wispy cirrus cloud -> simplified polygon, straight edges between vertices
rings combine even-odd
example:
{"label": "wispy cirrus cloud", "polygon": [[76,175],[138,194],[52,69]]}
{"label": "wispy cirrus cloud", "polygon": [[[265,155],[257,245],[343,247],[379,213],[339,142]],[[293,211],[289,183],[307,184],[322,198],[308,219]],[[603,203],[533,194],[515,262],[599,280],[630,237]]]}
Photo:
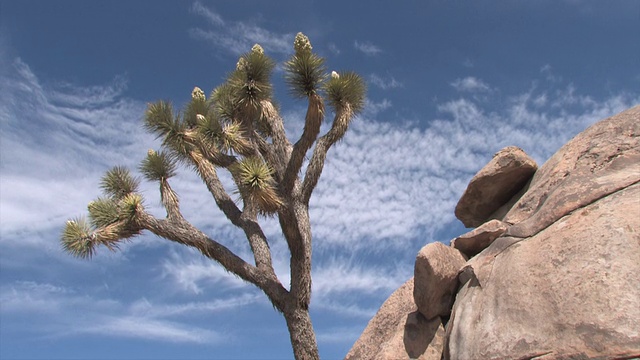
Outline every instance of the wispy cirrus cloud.
{"label": "wispy cirrus cloud", "polygon": [[[171,304],[151,304],[145,298],[128,304],[116,299],[95,298],[74,290],[47,283],[38,283],[28,281],[2,285],[0,299],[3,305],[0,312],[3,318],[23,316],[27,314],[40,314],[38,318],[45,321],[31,320],[31,326],[27,331],[35,335],[51,337],[71,337],[83,334],[92,334],[111,337],[137,338],[149,340],[206,344],[218,343],[230,337],[213,330],[191,325],[175,319],[183,315],[208,314],[248,305],[256,300],[256,295],[247,295],[233,299],[175,305]],[[68,316],[82,312],[83,316]]]}
{"label": "wispy cirrus cloud", "polygon": [[488,92],[492,90],[490,86],[481,80],[472,76],[461,78],[457,79],[450,84],[457,90],[463,92]]}
{"label": "wispy cirrus cloud", "polygon": [[356,40],[354,43],[354,48],[369,56],[374,56],[380,54],[383,50],[378,46],[369,41],[361,42],[360,42]]}
{"label": "wispy cirrus cloud", "polygon": [[339,55],[340,55],[341,51],[335,43],[331,42],[328,44],[328,48],[331,53],[336,56]]}
{"label": "wispy cirrus cloud", "polygon": [[225,20],[222,16],[198,1],[192,4],[191,10],[194,14],[198,15],[206,19],[211,28],[194,27],[189,30],[189,35],[195,39],[206,41],[217,49],[237,55],[247,52],[254,44],[259,43],[268,53],[285,54],[292,52],[292,45],[295,34],[291,33],[277,33],[266,29],[250,22]]}
{"label": "wispy cirrus cloud", "polygon": [[[1,149],[2,155],[0,186],[2,201],[0,205],[0,216],[3,222],[2,231],[2,242],[12,241],[15,237],[11,235],[29,229],[33,231],[46,231],[60,227],[68,217],[84,209],[89,200],[89,194],[98,195],[97,186],[101,173],[117,163],[135,168],[138,159],[130,154],[144,154],[144,150],[155,143],[153,138],[140,131],[140,118],[144,110],[144,104],[122,97],[127,83],[122,77],[116,77],[113,83],[102,86],[78,87],[68,84],[53,84],[46,87],[41,84],[37,77],[21,59],[16,58],[6,64],[11,70],[3,79],[3,97],[0,101],[2,133]],[[31,241],[20,236],[19,241],[27,242]]]}
{"label": "wispy cirrus cloud", "polygon": [[376,74],[370,74],[368,78],[370,83],[375,86],[381,89],[385,90],[399,88],[405,87],[403,83],[397,80],[392,76],[383,77]]}

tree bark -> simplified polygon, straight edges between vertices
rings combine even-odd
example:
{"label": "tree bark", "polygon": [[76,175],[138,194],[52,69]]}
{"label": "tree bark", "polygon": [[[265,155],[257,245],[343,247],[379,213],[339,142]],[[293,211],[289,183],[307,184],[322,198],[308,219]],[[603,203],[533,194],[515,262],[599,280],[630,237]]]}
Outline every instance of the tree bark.
{"label": "tree bark", "polygon": [[319,354],[315,334],[308,310],[296,306],[292,310],[288,310],[283,313],[286,321],[289,332],[295,359],[298,360],[319,360]]}

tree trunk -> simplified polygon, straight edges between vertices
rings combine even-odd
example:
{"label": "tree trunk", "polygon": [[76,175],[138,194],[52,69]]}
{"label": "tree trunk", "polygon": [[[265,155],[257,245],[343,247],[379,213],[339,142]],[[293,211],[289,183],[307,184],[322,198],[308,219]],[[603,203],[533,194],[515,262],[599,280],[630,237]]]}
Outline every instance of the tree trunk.
{"label": "tree trunk", "polygon": [[298,360],[319,360],[319,355],[314,330],[308,310],[297,307],[292,310],[284,313],[290,336],[295,359]]}

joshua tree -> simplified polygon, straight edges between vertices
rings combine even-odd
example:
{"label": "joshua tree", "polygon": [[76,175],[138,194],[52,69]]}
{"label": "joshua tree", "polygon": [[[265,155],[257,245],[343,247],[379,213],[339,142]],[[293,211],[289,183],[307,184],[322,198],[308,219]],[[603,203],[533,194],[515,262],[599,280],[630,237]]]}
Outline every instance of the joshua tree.
{"label": "joshua tree", "polygon": [[[163,101],[149,104],[145,114],[144,127],[162,139],[162,151],[150,150],[138,169],[147,180],[158,181],[162,203],[166,211],[166,218],[156,218],[145,210],[144,201],[138,190],[139,181],[123,167],[116,167],[106,172],[101,181],[102,196],[88,204],[88,220],[81,218],[68,221],[61,237],[62,245],[67,252],[81,258],[91,258],[99,244],[115,251],[121,241],[132,238],[146,230],[162,238],[195,248],[230,272],[261,289],[276,309],[284,315],[296,359],[318,359],[318,350],[310,316],[312,240],[308,208],[311,195],[319,180],[328,150],[343,137],[352,119],[364,107],[365,85],[361,77],[352,72],[327,74],[323,59],[314,53],[308,38],[300,32],[294,42],[295,53],[284,65],[286,80],[294,97],[309,99],[304,129],[298,141],[292,144],[286,136],[282,119],[272,99],[270,76],[275,64],[258,44],[239,58],[235,69],[224,83],[212,91],[209,97],[198,87],[193,90],[191,99],[182,112],[176,114],[170,103]],[[211,238],[186,220],[181,213],[178,197],[168,181],[175,173],[178,162],[192,166],[203,181],[218,207],[233,225],[243,230],[254,257],[253,263],[244,260],[225,247],[222,242]],[[290,252],[290,283],[288,288],[281,283],[274,272],[269,243],[258,221],[263,216],[277,216]],[[239,205],[224,188],[217,171],[228,171],[237,188]],[[318,137],[325,114],[325,100],[333,111],[334,117],[330,130]],[[303,177],[301,171],[306,154],[314,147]]]}

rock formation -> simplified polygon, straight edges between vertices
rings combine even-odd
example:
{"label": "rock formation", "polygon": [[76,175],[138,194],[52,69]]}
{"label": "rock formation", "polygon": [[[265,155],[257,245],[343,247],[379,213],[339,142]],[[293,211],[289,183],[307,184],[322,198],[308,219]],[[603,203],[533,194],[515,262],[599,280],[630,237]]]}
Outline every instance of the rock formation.
{"label": "rock formation", "polygon": [[[640,358],[640,105],[591,126],[567,143],[539,169],[520,149],[512,147],[501,150],[472,180],[456,208],[456,215],[465,225],[477,228],[453,240],[450,251],[443,251],[441,245],[429,244],[418,254],[412,290],[406,284],[385,303],[348,355],[347,359],[378,359],[439,358],[436,353],[446,359],[625,359]],[[401,291],[406,306],[392,311],[386,304]],[[457,290],[450,317],[446,308],[451,299],[450,286]],[[445,323],[445,335],[435,328],[438,323]],[[443,276],[452,272],[451,268],[458,268],[457,277]],[[395,319],[385,324],[380,318]],[[368,347],[369,352],[356,351]],[[465,262],[462,254],[470,259]]]}
{"label": "rock formation", "polygon": [[444,329],[439,316],[428,322],[418,311],[413,297],[414,285],[413,277],[403,285],[389,297],[369,323],[360,337],[348,353],[345,359],[406,360],[410,359],[429,360],[440,360],[444,341]]}

